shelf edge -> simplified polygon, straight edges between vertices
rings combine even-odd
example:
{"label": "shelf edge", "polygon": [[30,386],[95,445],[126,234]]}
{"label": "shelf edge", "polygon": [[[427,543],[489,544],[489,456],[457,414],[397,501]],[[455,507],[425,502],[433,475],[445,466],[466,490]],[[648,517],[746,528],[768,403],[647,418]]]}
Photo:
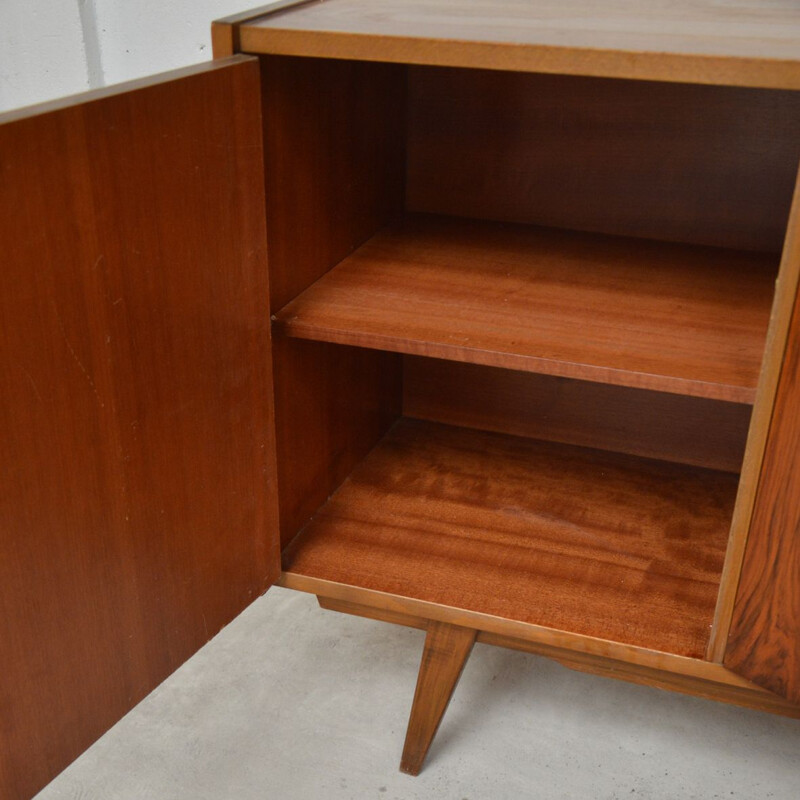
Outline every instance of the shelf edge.
{"label": "shelf edge", "polygon": [[628,371],[614,368],[496,351],[481,350],[439,342],[418,342],[388,335],[328,328],[306,323],[281,311],[273,317],[274,335],[283,335],[288,337],[441,359],[573,379],[749,405],[755,402],[757,388],[724,384],[720,384],[683,378]]}
{"label": "shelf edge", "polygon": [[719,682],[742,688],[754,688],[752,683],[712,662],[626,644],[507,619],[481,613],[336,582],[292,572],[283,571],[276,585],[348,602],[473,628],[493,634],[555,647],[574,652],[603,657],[626,663],[686,676]]}
{"label": "shelf edge", "polygon": [[507,71],[548,73],[597,77],[771,89],[800,89],[800,61],[793,59],[773,59],[728,55],[686,54],[527,44],[469,41],[330,31],[317,31],[257,26],[258,19],[251,18],[237,29],[241,50],[249,53],[388,62],[435,66],[491,69]]}

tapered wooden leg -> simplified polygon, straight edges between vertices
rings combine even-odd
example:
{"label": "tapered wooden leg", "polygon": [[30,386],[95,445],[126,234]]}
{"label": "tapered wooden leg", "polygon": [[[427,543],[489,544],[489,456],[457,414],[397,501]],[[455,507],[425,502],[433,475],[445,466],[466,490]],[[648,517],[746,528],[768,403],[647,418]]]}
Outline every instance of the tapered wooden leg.
{"label": "tapered wooden leg", "polygon": [[473,646],[477,634],[476,630],[430,620],[400,766],[400,771],[413,775],[419,774],[426,756]]}

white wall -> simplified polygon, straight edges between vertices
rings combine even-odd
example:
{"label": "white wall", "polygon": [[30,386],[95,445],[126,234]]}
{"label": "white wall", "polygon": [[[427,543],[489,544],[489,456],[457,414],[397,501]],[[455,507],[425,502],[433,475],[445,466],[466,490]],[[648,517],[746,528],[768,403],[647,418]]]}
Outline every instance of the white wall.
{"label": "white wall", "polygon": [[0,0],[0,111],[39,102],[211,59],[210,24],[212,20],[259,5],[251,0],[99,0]]}
{"label": "white wall", "polygon": [[21,106],[88,88],[88,78],[78,1],[42,0],[0,0],[0,110]]}

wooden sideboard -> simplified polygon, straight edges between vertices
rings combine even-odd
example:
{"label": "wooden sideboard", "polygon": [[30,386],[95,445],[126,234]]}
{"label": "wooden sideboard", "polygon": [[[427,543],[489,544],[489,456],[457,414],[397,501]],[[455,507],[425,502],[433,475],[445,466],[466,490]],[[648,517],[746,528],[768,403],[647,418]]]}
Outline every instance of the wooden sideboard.
{"label": "wooden sideboard", "polygon": [[475,640],[548,656],[577,669],[800,717],[800,194],[800,12],[795,5],[693,1],[674,11],[668,3],[528,2],[327,1],[278,3],[213,24],[215,62],[0,116],[0,194],[4,263],[0,278],[0,536],[0,712],[0,783],[3,798],[28,798],[274,582],[318,595],[321,607],[428,630],[400,768],[417,774]]}

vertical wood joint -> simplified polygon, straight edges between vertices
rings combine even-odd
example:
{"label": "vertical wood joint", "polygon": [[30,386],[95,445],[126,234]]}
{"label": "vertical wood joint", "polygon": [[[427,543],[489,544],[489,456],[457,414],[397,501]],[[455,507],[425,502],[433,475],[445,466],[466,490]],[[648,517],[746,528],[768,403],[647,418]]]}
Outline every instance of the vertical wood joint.
{"label": "vertical wood joint", "polygon": [[211,26],[212,54],[214,59],[219,59],[231,56],[239,50],[238,39],[238,30],[237,26],[224,21],[214,21]]}

